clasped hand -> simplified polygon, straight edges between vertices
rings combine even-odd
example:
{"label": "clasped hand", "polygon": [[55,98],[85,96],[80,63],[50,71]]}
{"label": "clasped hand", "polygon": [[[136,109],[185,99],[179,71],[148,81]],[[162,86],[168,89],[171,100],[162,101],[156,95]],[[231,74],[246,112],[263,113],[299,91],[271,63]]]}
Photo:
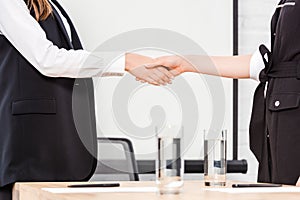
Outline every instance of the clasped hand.
{"label": "clasped hand", "polygon": [[184,66],[181,58],[177,56],[165,56],[153,59],[149,57],[131,53],[126,53],[126,71],[135,76],[137,81],[146,82],[153,85],[162,85],[171,84],[173,79],[177,76],[184,72]]}

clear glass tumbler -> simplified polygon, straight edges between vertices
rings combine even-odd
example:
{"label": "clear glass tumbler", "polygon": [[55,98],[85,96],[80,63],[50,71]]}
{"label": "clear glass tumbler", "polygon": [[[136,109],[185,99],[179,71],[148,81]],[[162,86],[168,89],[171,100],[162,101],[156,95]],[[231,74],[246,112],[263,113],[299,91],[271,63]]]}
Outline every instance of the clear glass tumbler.
{"label": "clear glass tumbler", "polygon": [[226,161],[227,141],[226,143],[227,131],[225,130],[218,131],[216,130],[210,130],[208,131],[204,131],[204,178],[205,186],[225,186],[226,184]]}
{"label": "clear glass tumbler", "polygon": [[183,143],[182,138],[182,134],[183,130],[177,126],[167,126],[161,133],[157,133],[157,148],[156,171],[156,181],[158,189],[160,194],[179,194],[183,185],[183,174],[184,166],[182,156],[182,147]]}

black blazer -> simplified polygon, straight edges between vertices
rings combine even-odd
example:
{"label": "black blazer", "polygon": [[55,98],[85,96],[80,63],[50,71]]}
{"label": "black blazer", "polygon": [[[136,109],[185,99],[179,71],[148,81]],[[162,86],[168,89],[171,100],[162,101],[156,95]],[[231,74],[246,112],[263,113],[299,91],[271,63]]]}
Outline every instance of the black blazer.
{"label": "black blazer", "polygon": [[[96,155],[97,150],[94,105],[93,83],[91,79],[53,78],[44,76],[35,69],[12,45],[3,35],[0,35],[0,187],[18,181],[63,181],[88,180],[92,175],[96,166],[96,160],[92,155]],[[72,44],[70,41],[57,12],[55,12],[44,21],[39,23],[46,33],[48,39],[61,48],[72,49],[82,49],[80,41],[72,23],[66,13],[56,1],[51,0],[56,4],[68,21],[71,27],[72,35]]]}
{"label": "black blazer", "polygon": [[[277,8],[272,18],[271,25],[271,53],[263,46],[259,47],[266,67],[260,72],[260,83],[255,92],[250,127],[250,147],[259,162],[258,182],[269,182],[285,184],[296,184],[300,174],[300,136],[299,132],[300,126],[300,39],[300,0],[294,0],[295,4]],[[289,2],[288,0],[281,0],[279,4],[283,4]],[[269,59],[265,59],[267,55]]]}

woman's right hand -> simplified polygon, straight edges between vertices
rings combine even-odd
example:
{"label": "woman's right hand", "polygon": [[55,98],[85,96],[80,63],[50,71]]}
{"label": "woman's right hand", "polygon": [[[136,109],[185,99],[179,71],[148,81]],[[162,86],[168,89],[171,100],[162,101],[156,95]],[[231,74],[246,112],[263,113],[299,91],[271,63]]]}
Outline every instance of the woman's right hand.
{"label": "woman's right hand", "polygon": [[165,56],[159,57],[154,60],[154,63],[147,65],[148,70],[149,69],[154,68],[160,66],[166,67],[169,71],[174,77],[179,75],[183,73],[188,71],[187,68],[189,64],[181,57],[179,56],[174,55],[170,56]]}
{"label": "woman's right hand", "polygon": [[157,85],[163,85],[170,84],[172,80],[174,77],[166,68],[159,66],[155,66],[150,68],[146,67],[149,65],[153,66],[152,65],[151,63],[155,62],[155,60],[149,57],[137,54],[131,53],[127,53],[125,57],[125,63],[126,67],[125,69],[131,74],[136,77],[137,80],[142,82],[146,82],[150,84]]}

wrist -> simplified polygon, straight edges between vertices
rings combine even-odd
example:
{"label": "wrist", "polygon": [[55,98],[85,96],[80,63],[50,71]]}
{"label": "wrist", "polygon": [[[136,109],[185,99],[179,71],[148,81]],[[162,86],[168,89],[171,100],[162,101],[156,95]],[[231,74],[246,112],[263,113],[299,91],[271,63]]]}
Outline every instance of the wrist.
{"label": "wrist", "polygon": [[131,53],[125,53],[125,71],[130,71],[138,67],[144,66],[145,68],[145,64],[149,63],[153,63],[154,62],[152,58],[145,56],[137,54]]}
{"label": "wrist", "polygon": [[188,72],[192,72],[193,70],[192,71],[192,66],[184,57],[180,57],[180,58],[179,62],[181,67],[180,66],[181,72],[181,73]]}
{"label": "wrist", "polygon": [[128,71],[126,72],[130,71],[132,66],[130,64],[130,59],[131,61],[130,57],[130,53],[125,53],[125,71]]}

